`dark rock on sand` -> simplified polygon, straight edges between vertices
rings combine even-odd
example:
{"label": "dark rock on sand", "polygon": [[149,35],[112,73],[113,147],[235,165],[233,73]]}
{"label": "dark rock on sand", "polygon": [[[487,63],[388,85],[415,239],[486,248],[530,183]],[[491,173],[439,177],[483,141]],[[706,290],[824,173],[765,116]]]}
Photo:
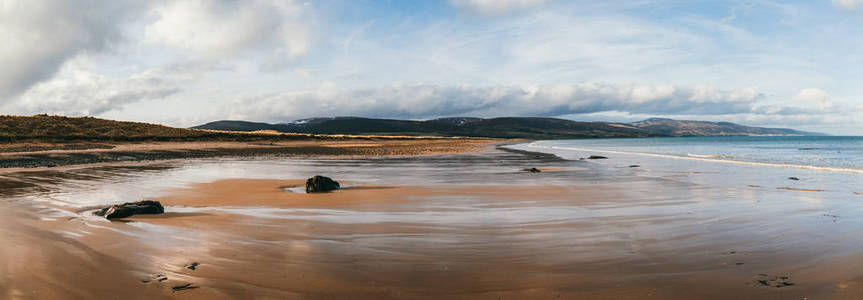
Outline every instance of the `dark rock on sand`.
{"label": "dark rock on sand", "polygon": [[99,210],[93,213],[99,216],[103,216],[108,219],[123,218],[129,217],[136,214],[159,214],[164,213],[164,209],[160,202],[149,200],[134,202],[114,205]]}
{"label": "dark rock on sand", "polygon": [[327,177],[316,175],[306,181],[306,193],[328,192],[334,190],[340,189],[339,183]]}
{"label": "dark rock on sand", "polygon": [[603,156],[592,155],[587,158],[588,159],[608,159],[607,157]]}
{"label": "dark rock on sand", "polygon": [[172,289],[174,291],[182,291],[184,290],[195,289],[199,287],[197,286],[192,285],[192,283],[188,283],[186,284],[177,286],[173,286]]}
{"label": "dark rock on sand", "polygon": [[535,168],[528,168],[521,170],[523,171],[533,173],[538,173],[543,172],[539,169]]}
{"label": "dark rock on sand", "polygon": [[788,179],[790,180],[799,181],[800,179],[796,177],[789,177]]}
{"label": "dark rock on sand", "polygon": [[196,270],[196,269],[200,264],[197,262],[192,262],[192,263],[184,267],[191,270]]}

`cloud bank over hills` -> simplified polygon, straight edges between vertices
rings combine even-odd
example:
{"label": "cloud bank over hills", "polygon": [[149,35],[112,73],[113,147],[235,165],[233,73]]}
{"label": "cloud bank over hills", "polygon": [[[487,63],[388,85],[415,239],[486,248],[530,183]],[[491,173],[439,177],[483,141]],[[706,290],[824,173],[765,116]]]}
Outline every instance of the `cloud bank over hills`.
{"label": "cloud bank over hills", "polygon": [[284,116],[319,115],[357,115],[383,117],[429,118],[439,116],[467,115],[480,116],[520,115],[529,116],[554,116],[616,111],[623,111],[641,114],[687,114],[694,115],[719,114],[758,113],[755,104],[763,95],[753,88],[728,91],[723,91],[707,86],[688,87],[633,85],[615,85],[590,83],[568,85],[474,87],[470,86],[402,85],[371,89],[343,89],[332,87],[323,87],[316,90],[247,97],[230,106],[230,115],[245,119],[263,116],[266,120]]}

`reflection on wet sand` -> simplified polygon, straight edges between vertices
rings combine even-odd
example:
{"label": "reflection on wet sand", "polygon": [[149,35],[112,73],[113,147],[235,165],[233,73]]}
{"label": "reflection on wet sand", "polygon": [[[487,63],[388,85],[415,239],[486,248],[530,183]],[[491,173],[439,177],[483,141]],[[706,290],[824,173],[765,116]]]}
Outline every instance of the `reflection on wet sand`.
{"label": "reflection on wet sand", "polygon": [[[832,194],[753,188],[727,189],[632,176],[630,169],[596,168],[583,163],[502,153],[486,155],[374,160],[206,161],[143,172],[86,179],[75,176],[47,183],[24,175],[12,179],[40,186],[36,196],[25,193],[4,198],[2,239],[16,242],[0,245],[0,295],[89,298],[95,295],[117,295],[121,297],[246,298],[556,298],[771,298],[856,298],[863,290],[860,208],[849,199],[830,199]],[[112,222],[90,215],[87,209],[96,206],[89,196],[113,190],[114,203],[143,195],[164,203],[167,214],[131,217],[129,222]],[[347,189],[325,194],[294,193],[289,188],[301,185],[303,176],[324,173],[349,182]],[[528,174],[519,170],[534,166],[556,171]],[[182,183],[164,184],[177,178],[190,180]],[[54,216],[54,221],[41,220],[45,215]],[[89,177],[98,172],[80,170]]]}

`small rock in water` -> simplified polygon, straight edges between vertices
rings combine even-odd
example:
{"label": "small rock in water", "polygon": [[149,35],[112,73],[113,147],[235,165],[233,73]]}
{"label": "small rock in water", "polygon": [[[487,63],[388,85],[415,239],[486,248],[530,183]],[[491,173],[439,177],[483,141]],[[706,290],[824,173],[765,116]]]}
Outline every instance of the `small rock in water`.
{"label": "small rock in water", "polygon": [[631,165],[628,167],[633,168],[638,168],[641,166],[639,165]]}
{"label": "small rock in water", "polygon": [[800,179],[796,177],[789,177],[788,179],[790,180],[799,181]]}
{"label": "small rock in water", "polygon": [[309,193],[328,192],[334,190],[340,189],[339,183],[331,179],[331,178],[318,175],[306,180],[306,192]]}
{"label": "small rock in water", "polygon": [[592,155],[587,158],[588,159],[608,159],[607,157],[603,156]]}
{"label": "small rock in water", "polygon": [[538,173],[543,172],[539,169],[535,168],[527,168],[522,170],[528,172],[533,173]]}
{"label": "small rock in water", "polygon": [[99,216],[103,216],[108,219],[125,218],[137,214],[159,214],[164,213],[164,208],[159,201],[145,200],[146,201],[133,202],[115,205],[99,210],[93,213]]}

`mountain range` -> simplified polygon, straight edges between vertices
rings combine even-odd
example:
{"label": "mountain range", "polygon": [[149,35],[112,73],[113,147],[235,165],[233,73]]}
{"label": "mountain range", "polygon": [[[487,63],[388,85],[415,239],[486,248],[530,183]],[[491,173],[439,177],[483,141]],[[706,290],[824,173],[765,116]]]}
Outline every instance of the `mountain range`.
{"label": "mountain range", "polygon": [[466,136],[474,137],[549,139],[605,138],[624,137],[671,137],[694,136],[713,136],[820,135],[824,134],[799,131],[793,129],[752,127],[726,122],[691,121],[654,118],[632,123],[598,122],[582,122],[555,118],[525,117],[477,118],[469,117],[453,117],[419,121],[415,120],[380,119],[356,117],[333,117],[304,119],[291,122],[273,124],[256,122],[229,120],[216,121],[193,127],[195,129],[230,131],[255,131],[266,130],[295,133],[336,134],[412,135]]}

